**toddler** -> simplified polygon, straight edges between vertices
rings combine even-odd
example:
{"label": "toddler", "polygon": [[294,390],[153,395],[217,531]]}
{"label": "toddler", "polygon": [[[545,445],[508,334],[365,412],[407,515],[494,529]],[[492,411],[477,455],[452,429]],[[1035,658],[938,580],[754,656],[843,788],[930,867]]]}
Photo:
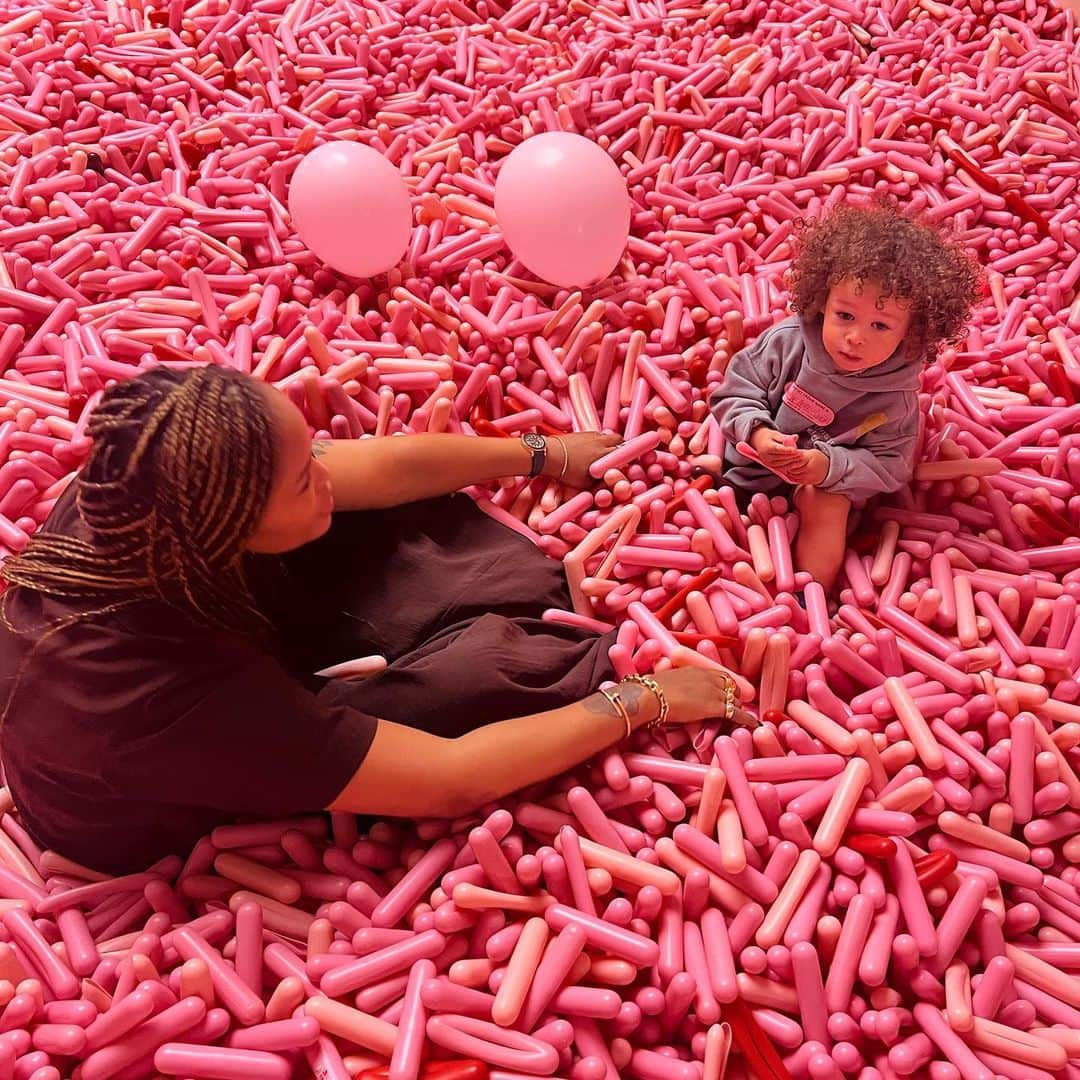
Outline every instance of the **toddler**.
{"label": "toddler", "polygon": [[797,569],[806,571],[829,590],[843,561],[849,512],[876,495],[896,491],[910,480],[919,425],[918,393],[921,367],[942,342],[957,342],[980,289],[981,272],[973,260],[934,228],[905,217],[890,203],[868,206],[841,205],[803,230],[789,278],[794,316],[775,325],[735,355],[709,403],[726,439],[724,481],[741,490],[772,492],[792,484],[800,522],[795,551]]}

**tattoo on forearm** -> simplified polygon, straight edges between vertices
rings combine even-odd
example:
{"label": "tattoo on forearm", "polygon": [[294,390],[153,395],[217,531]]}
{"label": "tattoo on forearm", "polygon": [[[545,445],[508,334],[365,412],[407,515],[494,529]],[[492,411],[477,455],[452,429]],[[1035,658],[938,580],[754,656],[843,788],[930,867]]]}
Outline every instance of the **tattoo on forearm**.
{"label": "tattoo on forearm", "polygon": [[316,440],[312,442],[312,457],[319,458],[324,456],[328,448],[328,443],[324,440]]}
{"label": "tattoo on forearm", "polygon": [[[642,695],[644,691],[642,687],[636,684],[630,683],[618,685],[617,692],[625,707],[629,716],[636,716],[639,710]],[[584,700],[584,705],[587,711],[599,714],[612,715],[612,705],[603,694],[595,693]]]}
{"label": "tattoo on forearm", "polygon": [[584,707],[589,712],[602,715],[612,715],[612,704],[601,694],[597,692],[584,699]]}

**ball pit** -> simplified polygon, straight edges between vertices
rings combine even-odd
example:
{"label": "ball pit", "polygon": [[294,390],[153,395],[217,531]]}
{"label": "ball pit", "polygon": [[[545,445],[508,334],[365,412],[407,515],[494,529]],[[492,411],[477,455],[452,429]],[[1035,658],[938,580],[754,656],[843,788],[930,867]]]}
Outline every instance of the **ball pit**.
{"label": "ball pit", "polygon": [[[86,453],[85,421],[104,385],[154,364],[232,364],[282,388],[324,436],[470,430],[486,435],[607,427],[626,439],[595,471],[599,488],[579,495],[525,480],[473,493],[485,508],[565,562],[575,608],[550,617],[621,631],[611,656],[621,672],[667,664],[733,664],[767,724],[722,735],[710,726],[637,742],[467,821],[380,824],[362,838],[348,816],[222,827],[186,857],[112,880],[35,847],[6,799],[0,843],[0,1080],[208,1077],[485,1076],[714,1080],[753,1076],[1041,1080],[1080,1077],[1080,623],[1080,451],[1079,67],[1073,16],[1030,0],[694,3],[690,0],[423,0],[37,1],[4,10],[0,45],[0,554],[21,551]],[[955,227],[988,268],[989,292],[963,345],[943,353],[924,375],[925,430],[912,491],[865,517],[847,555],[838,611],[791,567],[789,508],[759,495],[744,516],[706,474],[722,450],[705,401],[731,353],[781,316],[793,223],[843,199],[887,192]],[[632,197],[631,239],[613,277],[580,294],[534,281],[506,250],[492,209],[497,166],[527,135],[571,131],[597,141],[620,167]],[[384,279],[348,283],[322,267],[296,235],[286,211],[289,179],[306,151],[331,138],[358,138],[395,164],[411,189],[414,224],[403,264]],[[487,1065],[423,1064],[425,1056],[479,1059]]]}

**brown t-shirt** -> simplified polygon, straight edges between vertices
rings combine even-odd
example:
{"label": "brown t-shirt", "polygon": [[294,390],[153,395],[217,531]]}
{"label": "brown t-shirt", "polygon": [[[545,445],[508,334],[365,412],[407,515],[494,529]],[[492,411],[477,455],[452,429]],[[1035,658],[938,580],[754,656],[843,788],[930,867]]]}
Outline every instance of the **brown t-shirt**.
{"label": "brown t-shirt", "polygon": [[[118,873],[141,869],[168,853],[185,854],[200,836],[240,815],[281,817],[324,808],[339,795],[370,748],[378,721],[353,707],[320,701],[270,655],[242,637],[200,628],[179,611],[159,601],[144,601],[107,615],[78,620],[46,636],[47,628],[77,611],[63,601],[25,589],[15,589],[7,608],[18,635],[0,625],[0,703],[15,689],[0,736],[4,772],[24,825],[39,844],[99,870]],[[53,532],[78,533],[80,524],[70,490],[56,507],[46,527]]]}

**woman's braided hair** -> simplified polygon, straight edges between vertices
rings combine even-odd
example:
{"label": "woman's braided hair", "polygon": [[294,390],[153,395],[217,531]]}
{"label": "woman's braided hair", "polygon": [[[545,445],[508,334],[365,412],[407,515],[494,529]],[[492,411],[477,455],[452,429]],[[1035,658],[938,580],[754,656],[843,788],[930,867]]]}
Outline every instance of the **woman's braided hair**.
{"label": "woman's braided hair", "polygon": [[180,371],[161,367],[109,388],[92,415],[87,431],[94,444],[76,483],[77,508],[92,540],[39,531],[24,550],[0,566],[0,578],[10,586],[26,588],[67,599],[103,604],[109,611],[143,599],[159,598],[206,627],[264,635],[268,628],[246,582],[240,557],[270,498],[275,463],[270,417],[257,385],[249,376],[228,368],[210,366]]}

